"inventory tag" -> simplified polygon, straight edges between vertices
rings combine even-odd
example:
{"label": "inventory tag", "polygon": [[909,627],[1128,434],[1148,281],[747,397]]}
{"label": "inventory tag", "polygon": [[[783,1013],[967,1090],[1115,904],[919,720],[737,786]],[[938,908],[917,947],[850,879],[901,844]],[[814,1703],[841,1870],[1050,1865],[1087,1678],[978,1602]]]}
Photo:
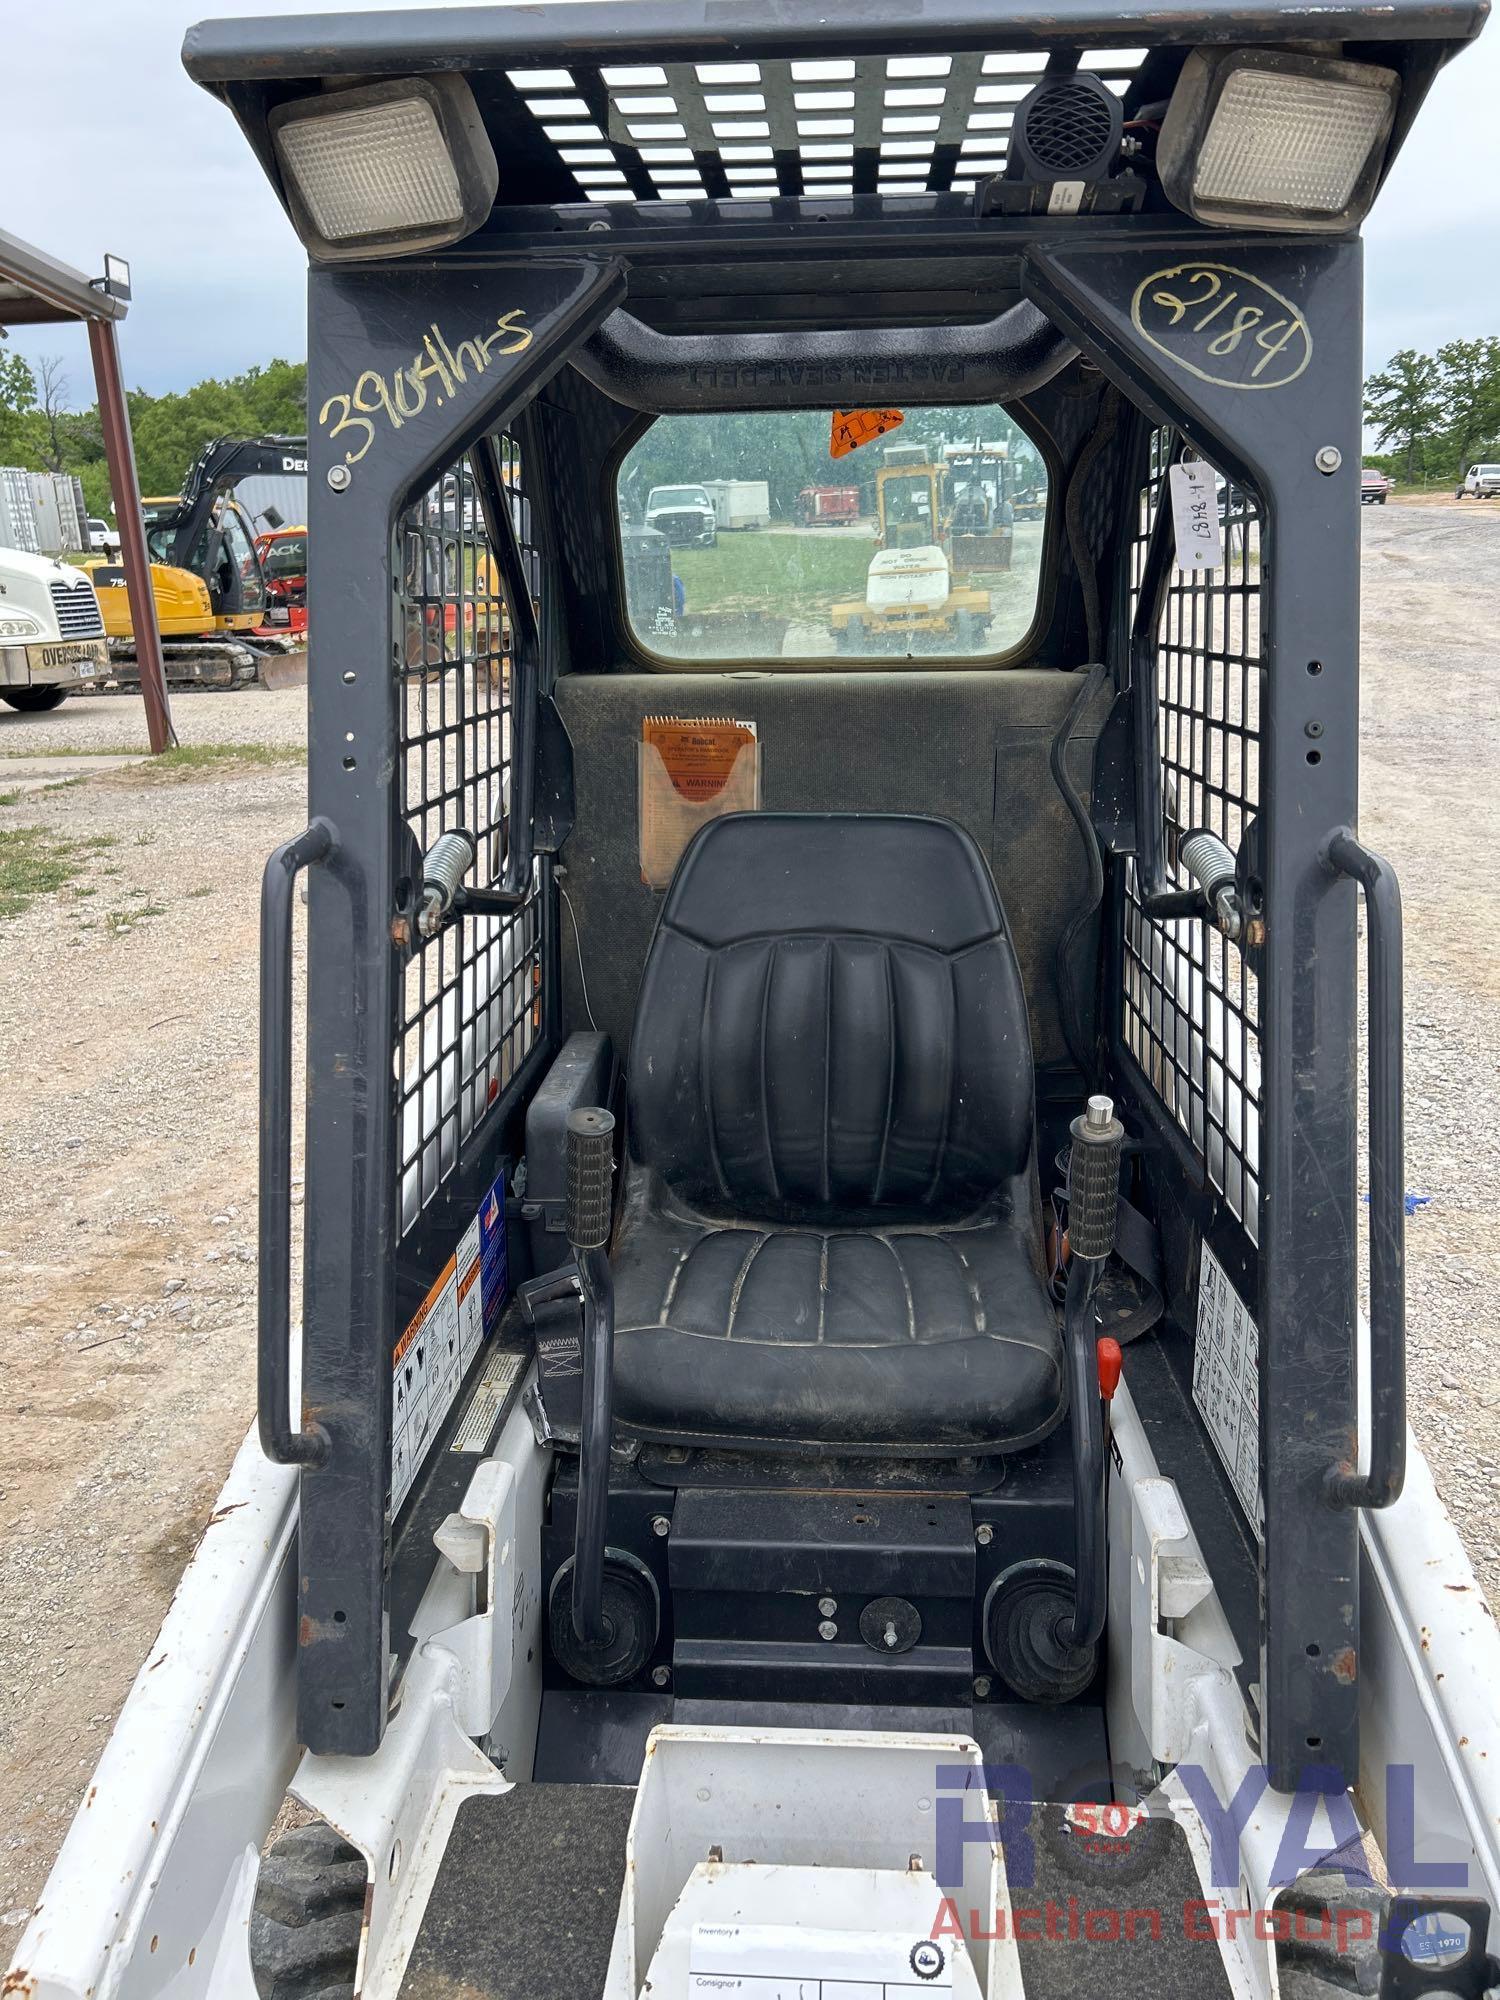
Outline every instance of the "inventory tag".
{"label": "inventory tag", "polygon": [[922,1993],[951,1997],[955,1987],[952,1943],[920,1935],[831,1930],[794,1925],[697,1924],[691,1932],[688,1989],[689,2000],[821,2000],[913,2000]]}
{"label": "inventory tag", "polygon": [[1219,568],[1223,559],[1223,540],[1219,502],[1213,469],[1200,459],[1172,464],[1168,471],[1175,536],[1177,568],[1194,573]]}

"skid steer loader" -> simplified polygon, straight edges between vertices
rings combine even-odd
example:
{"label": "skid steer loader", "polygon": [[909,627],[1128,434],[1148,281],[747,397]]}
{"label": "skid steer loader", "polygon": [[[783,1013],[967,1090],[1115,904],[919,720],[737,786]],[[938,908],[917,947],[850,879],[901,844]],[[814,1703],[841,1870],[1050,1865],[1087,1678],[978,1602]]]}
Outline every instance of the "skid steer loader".
{"label": "skid steer loader", "polygon": [[[1482,26],[1471,0],[1321,8],[1174,0],[1152,9],[697,5],[410,11],[207,23],[188,35],[187,68],[237,119],[310,253],[310,818],[268,861],[262,916],[259,1416],[96,1771],[5,1986],[30,2000],[154,1994],[579,1999],[1486,1995],[1500,1977],[1500,1642],[1405,1419],[1400,893],[1358,830],[1361,221],[1435,74]],[[677,661],[659,594],[634,588],[621,484],[692,449],[709,475],[805,484],[803,437],[862,407],[932,412],[927,435],[1027,439],[1028,507],[998,614],[919,659],[835,649],[829,619],[858,538],[773,528],[737,559],[746,616]],[[305,1250],[293,1309],[290,1210],[293,997],[307,1008]],[[1359,1312],[1360,952],[1368,963],[1369,1322]],[[306,989],[293,996],[290,912],[306,881]],[[749,650],[760,612],[786,628],[774,658]],[[427,560],[436,517],[457,557]]]}

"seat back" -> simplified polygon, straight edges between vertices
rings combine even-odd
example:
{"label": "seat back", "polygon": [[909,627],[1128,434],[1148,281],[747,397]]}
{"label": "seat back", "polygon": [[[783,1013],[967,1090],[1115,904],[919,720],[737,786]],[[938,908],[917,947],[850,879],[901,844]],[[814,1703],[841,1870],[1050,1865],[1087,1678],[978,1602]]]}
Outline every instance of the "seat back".
{"label": "seat back", "polygon": [[1022,982],[994,882],[974,839],[952,822],[911,815],[763,813],[728,816],[707,824],[684,853],[666,897],[643,974],[628,1067],[631,1153],[687,1204],[712,1214],[826,1226],[879,1212],[889,1219],[953,1220],[981,1208],[1028,1162],[1033,1134],[1033,1069]]}

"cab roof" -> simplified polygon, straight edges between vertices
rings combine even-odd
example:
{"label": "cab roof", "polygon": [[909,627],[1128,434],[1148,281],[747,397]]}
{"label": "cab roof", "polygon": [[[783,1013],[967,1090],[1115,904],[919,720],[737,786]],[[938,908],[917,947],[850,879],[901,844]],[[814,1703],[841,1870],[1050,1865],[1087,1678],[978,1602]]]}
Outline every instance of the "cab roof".
{"label": "cab roof", "polygon": [[[1092,71],[1123,99],[1126,117],[1167,97],[1189,49],[1211,45],[1311,45],[1395,67],[1406,84],[1391,155],[1437,67],[1484,25],[1489,0],[1386,0],[1386,4],[1250,5],[1244,0],[1162,0],[1147,12],[1123,17],[1113,0],[910,0],[897,11],[877,0],[828,7],[822,0],[659,0],[647,5],[597,0],[578,6],[448,8],[211,21],[190,29],[183,52],[189,74],[232,106],[277,190],[281,181],[266,122],[277,104],[327,86],[446,71],[464,74],[473,89],[500,166],[495,225],[523,231],[542,226],[528,211],[610,210],[610,225],[627,231],[676,215],[690,232],[704,203],[737,208],[858,202],[863,210],[954,195],[971,211],[975,184],[1003,163],[1009,110],[1052,65]],[[682,199],[682,186],[702,187],[703,203]]]}

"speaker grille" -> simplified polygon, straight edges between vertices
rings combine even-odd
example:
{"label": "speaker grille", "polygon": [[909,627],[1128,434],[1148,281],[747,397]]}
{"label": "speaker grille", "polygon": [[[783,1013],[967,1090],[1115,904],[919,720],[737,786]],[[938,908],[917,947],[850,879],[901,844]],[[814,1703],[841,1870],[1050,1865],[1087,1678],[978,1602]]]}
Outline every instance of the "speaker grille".
{"label": "speaker grille", "polygon": [[1020,137],[1036,173],[1057,178],[1087,178],[1108,169],[1116,141],[1118,106],[1112,95],[1091,78],[1075,77],[1063,82],[1042,85],[1025,104]]}

